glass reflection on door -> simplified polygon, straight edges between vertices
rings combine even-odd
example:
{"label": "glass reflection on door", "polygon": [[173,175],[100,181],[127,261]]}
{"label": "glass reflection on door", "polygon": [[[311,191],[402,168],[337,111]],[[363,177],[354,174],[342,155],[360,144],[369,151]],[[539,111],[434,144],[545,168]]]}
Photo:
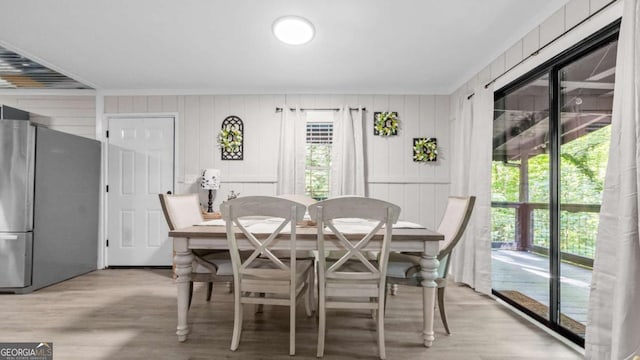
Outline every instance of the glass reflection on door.
{"label": "glass reflection on door", "polygon": [[562,326],[583,337],[585,333],[586,316],[594,255],[600,208],[609,149],[617,46],[617,42],[613,41],[605,46],[560,68],[558,74],[560,81],[560,125],[561,133],[560,160],[560,202],[559,245],[561,257],[560,274],[560,314],[559,321]]}
{"label": "glass reflection on door", "polygon": [[549,251],[549,170],[550,166],[549,147],[549,74],[547,73],[496,99],[494,110],[494,124],[492,178],[492,232],[493,244],[492,259],[493,287],[500,295],[545,319],[549,319],[549,261],[547,255]]}

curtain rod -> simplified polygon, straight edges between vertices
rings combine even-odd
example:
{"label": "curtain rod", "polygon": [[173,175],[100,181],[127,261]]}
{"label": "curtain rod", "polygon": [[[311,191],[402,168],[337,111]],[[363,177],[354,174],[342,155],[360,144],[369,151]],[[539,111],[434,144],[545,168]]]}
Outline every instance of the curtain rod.
{"label": "curtain rod", "polygon": [[[338,108],[301,108],[298,110],[307,111],[339,111],[342,109]],[[350,106],[349,110],[360,110],[366,111],[366,107],[359,108],[361,107],[351,108]],[[276,107],[275,110],[277,112],[282,112],[284,108],[280,107]],[[294,111],[297,109],[295,108],[289,108],[290,111]]]}
{"label": "curtain rod", "polygon": [[[500,78],[524,62],[530,58],[538,55],[540,51],[546,48],[568,33],[584,23],[589,20],[596,15],[602,12],[614,3],[615,3],[619,0],[611,0],[608,4],[604,6],[597,11],[587,17],[561,34],[557,36],[549,42],[532,53],[525,58],[520,61],[484,85],[485,90],[486,89]],[[467,96],[467,100],[471,99],[475,94],[474,92]]]}

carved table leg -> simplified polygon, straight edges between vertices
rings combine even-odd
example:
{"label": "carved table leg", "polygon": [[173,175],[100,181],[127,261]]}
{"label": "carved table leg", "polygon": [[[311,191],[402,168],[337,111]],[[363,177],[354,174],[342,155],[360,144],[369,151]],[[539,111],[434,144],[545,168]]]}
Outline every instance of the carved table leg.
{"label": "carved table leg", "polygon": [[430,347],[435,339],[433,328],[434,317],[435,295],[437,289],[437,285],[435,281],[437,277],[437,270],[440,262],[437,259],[438,248],[439,246],[438,242],[425,242],[425,250],[423,253],[420,261],[421,269],[420,273],[423,280],[420,285],[423,287],[423,305],[424,327],[423,333],[424,345],[426,347]]}
{"label": "carved table leg", "polygon": [[186,238],[174,238],[174,242],[175,258],[174,256],[176,282],[177,288],[177,303],[178,323],[176,333],[180,342],[186,341],[189,330],[187,320],[189,301],[189,287],[191,280],[191,278],[193,255],[191,251],[187,246],[188,242]]}

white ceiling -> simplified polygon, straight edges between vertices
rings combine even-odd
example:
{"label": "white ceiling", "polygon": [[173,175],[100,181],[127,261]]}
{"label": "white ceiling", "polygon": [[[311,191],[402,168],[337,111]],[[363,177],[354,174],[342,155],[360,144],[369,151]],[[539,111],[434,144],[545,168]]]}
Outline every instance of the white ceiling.
{"label": "white ceiling", "polygon": [[[324,93],[449,94],[479,71],[564,4],[566,0],[182,0],[0,0],[0,45],[17,52],[97,89],[108,91],[126,90],[185,91],[231,94],[236,93]],[[309,19],[316,27],[316,36],[311,43],[298,47],[282,44],[272,36],[271,27],[274,20],[284,15],[298,15]]]}

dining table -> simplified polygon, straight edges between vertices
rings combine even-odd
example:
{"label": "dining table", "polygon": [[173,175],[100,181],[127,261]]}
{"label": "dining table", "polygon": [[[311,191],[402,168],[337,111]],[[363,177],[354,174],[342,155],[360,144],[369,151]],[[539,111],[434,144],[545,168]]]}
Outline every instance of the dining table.
{"label": "dining table", "polygon": [[[211,249],[221,250],[228,249],[227,230],[223,220],[214,220],[204,223],[184,228],[169,231],[169,236],[173,238],[175,283],[177,287],[177,329],[176,333],[180,342],[186,341],[190,332],[188,319],[189,297],[189,288],[191,279],[193,255],[192,250],[197,249]],[[427,228],[413,223],[400,221],[393,227],[390,251],[421,253],[420,263],[421,267],[420,275],[422,279],[423,343],[425,347],[431,347],[435,338],[433,328],[435,297],[437,286],[436,281],[439,263],[437,257],[439,250],[439,242],[445,239],[443,235]],[[311,222],[301,222],[296,227],[296,250],[317,250],[317,227]],[[280,234],[273,243],[269,250],[290,250],[288,238],[289,234]],[[250,250],[254,249],[240,229],[234,228],[239,250]],[[337,238],[331,234],[325,234],[325,250],[343,250]],[[367,245],[366,249],[370,248],[379,250],[383,237],[384,229],[380,229]],[[360,229],[356,226],[353,231],[346,235],[347,239],[359,240],[366,234],[365,229]]]}

